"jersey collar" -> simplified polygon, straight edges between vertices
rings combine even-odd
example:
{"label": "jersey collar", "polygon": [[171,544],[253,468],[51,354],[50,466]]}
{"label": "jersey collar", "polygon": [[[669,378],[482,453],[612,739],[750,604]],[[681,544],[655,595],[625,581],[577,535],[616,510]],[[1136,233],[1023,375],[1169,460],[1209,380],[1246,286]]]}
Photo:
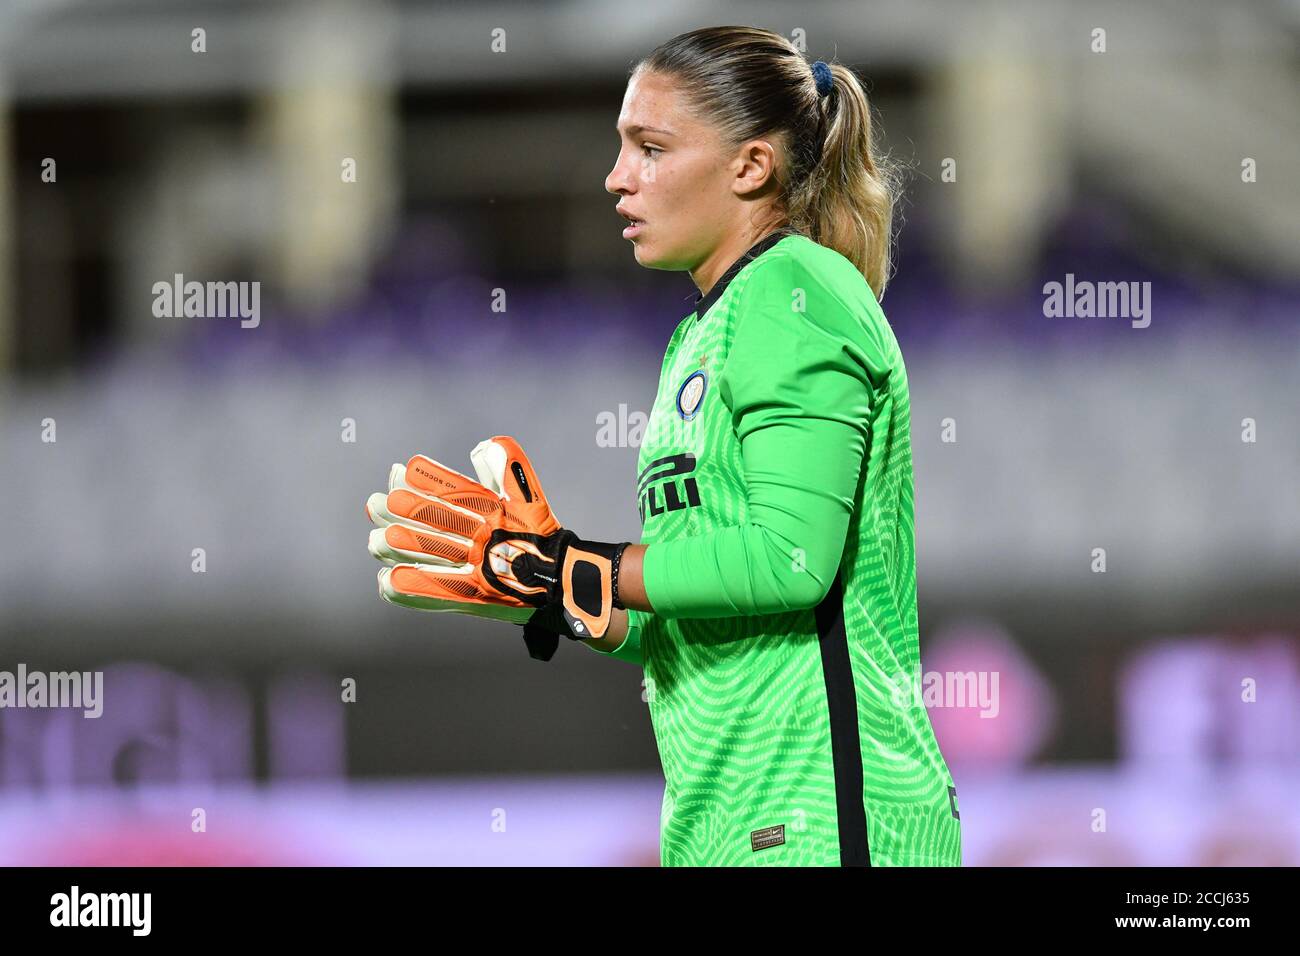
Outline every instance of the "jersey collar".
{"label": "jersey collar", "polygon": [[694,299],[696,320],[702,317],[720,297],[732,279],[750,262],[769,249],[782,239],[794,234],[787,230],[779,230],[760,240],[735,262],[726,271],[713,285],[707,294],[696,294]]}

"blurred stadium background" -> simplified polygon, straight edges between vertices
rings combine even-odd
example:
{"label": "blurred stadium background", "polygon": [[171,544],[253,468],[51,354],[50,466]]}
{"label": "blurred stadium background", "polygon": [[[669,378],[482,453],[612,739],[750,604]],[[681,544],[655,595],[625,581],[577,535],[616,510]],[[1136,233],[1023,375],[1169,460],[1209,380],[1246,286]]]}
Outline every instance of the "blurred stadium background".
{"label": "blurred stadium background", "polygon": [[[713,4],[65,0],[0,6],[0,669],[103,671],[103,717],[72,710],[0,709],[0,863],[656,864],[661,777],[638,669],[566,644],[548,666],[529,660],[514,628],[389,608],[377,599],[362,501],[414,449],[467,469],[471,445],[492,433],[515,434],[534,457],[562,521],[606,541],[637,537],[636,442],[667,340],[695,292],[687,275],[640,270],[602,183],[617,154],[615,124],[629,64],[666,38],[699,25],[740,22],[770,27],[866,76],[893,155],[910,165],[897,274],[883,302],[908,361],[913,407],[923,671],[947,687],[929,710],[958,785],[967,864],[1297,864],[1300,856],[1300,190],[1300,3],[927,1]],[[153,285],[185,280],[260,282],[260,320],[155,316]],[[1150,322],[1045,316],[1045,283],[1150,282]]]}

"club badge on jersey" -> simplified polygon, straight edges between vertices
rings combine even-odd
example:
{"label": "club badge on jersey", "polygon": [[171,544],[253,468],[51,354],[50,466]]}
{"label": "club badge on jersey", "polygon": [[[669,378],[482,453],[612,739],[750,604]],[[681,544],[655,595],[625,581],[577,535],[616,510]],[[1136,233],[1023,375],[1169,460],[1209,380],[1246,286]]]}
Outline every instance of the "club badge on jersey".
{"label": "club badge on jersey", "polygon": [[702,369],[698,369],[690,374],[679,387],[676,398],[676,406],[679,416],[685,421],[689,421],[695,418],[698,412],[707,388],[707,373]]}

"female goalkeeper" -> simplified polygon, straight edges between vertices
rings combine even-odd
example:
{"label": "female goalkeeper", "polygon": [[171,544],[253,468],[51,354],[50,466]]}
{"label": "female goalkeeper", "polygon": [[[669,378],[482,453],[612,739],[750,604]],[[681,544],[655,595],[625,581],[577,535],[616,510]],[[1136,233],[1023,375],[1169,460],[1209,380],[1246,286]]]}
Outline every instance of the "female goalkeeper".
{"label": "female goalkeeper", "polygon": [[744,27],[718,27],[682,34],[658,48],[632,70],[617,127],[622,148],[605,185],[616,196],[637,261],[648,268],[689,271],[701,294],[668,343],[657,393],[639,455],[640,544],[591,543],[558,526],[523,450],[504,436],[482,443],[472,454],[482,485],[417,455],[368,509],[383,530],[371,552],[397,566],[380,572],[380,592],[397,604],[455,611],[474,601],[490,616],[534,615],[526,633],[535,656],[550,657],[557,631],[645,669],[650,711],[666,782],[660,820],[663,865],[960,865],[960,828],[955,789],[920,696],[909,393],[903,357],[877,301],[889,273],[894,183],[874,145],[867,97],[854,73],[841,65],[811,64],[780,34]]}

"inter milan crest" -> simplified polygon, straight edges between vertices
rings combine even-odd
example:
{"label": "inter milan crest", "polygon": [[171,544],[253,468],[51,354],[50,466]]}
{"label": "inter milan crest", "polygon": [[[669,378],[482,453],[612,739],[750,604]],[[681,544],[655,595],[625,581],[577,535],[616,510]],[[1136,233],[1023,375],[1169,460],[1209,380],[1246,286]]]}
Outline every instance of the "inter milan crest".
{"label": "inter milan crest", "polygon": [[707,387],[707,374],[704,369],[699,369],[690,374],[679,388],[676,401],[677,410],[681,418],[686,421],[692,420],[697,414]]}

